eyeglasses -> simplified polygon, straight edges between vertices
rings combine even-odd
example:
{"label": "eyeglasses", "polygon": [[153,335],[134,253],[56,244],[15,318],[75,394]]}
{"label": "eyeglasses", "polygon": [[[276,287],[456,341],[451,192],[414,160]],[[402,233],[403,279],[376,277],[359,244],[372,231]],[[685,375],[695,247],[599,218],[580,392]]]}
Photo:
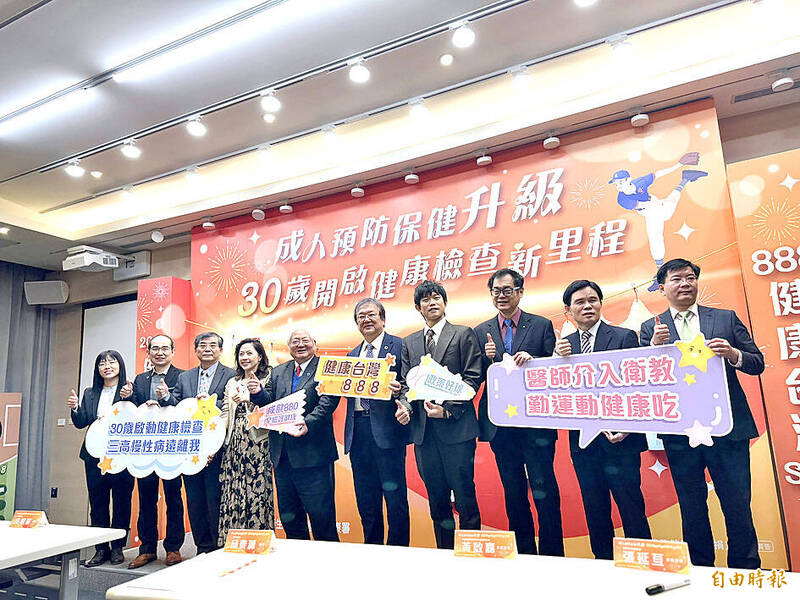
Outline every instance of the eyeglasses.
{"label": "eyeglasses", "polygon": [[215,342],[211,342],[213,343],[202,343],[198,344],[198,348],[201,349],[215,349],[219,347],[219,344]]}
{"label": "eyeglasses", "polygon": [[378,313],[366,313],[364,314],[358,314],[356,317],[357,322],[363,322],[369,320],[376,320],[380,317]]}
{"label": "eyeglasses", "polygon": [[489,291],[493,297],[497,297],[501,296],[508,297],[512,295],[516,292],[523,288],[519,287],[508,287],[498,288],[494,287]]}
{"label": "eyeglasses", "polygon": [[682,277],[670,277],[669,280],[670,283],[680,284],[681,283],[688,283],[692,284],[697,282],[698,278],[693,275]]}
{"label": "eyeglasses", "polygon": [[289,346],[303,346],[312,344],[312,340],[305,338],[301,339],[297,338],[289,341]]}
{"label": "eyeglasses", "polygon": [[112,358],[108,358],[110,359],[104,359],[99,362],[98,366],[104,367],[102,366],[112,366],[117,365],[119,364],[117,360]]}
{"label": "eyeglasses", "polygon": [[162,352],[166,353],[170,351],[171,350],[171,346],[151,346],[150,351],[154,353]]}

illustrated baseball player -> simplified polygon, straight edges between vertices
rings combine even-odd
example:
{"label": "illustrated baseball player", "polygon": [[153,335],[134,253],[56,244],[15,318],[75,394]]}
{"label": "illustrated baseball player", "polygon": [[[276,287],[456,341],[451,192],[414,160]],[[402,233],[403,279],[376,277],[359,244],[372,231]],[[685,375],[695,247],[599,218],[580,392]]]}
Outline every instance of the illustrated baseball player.
{"label": "illustrated baseball player", "polygon": [[[683,170],[681,182],[662,200],[648,190],[655,180],[665,176],[687,165],[699,165],[699,153],[691,152],[682,156],[677,164],[637,178],[632,178],[628,170],[619,170],[614,173],[608,184],[614,184],[618,192],[617,203],[624,208],[634,210],[644,217],[651,253],[657,268],[664,262],[665,255],[664,225],[674,214],[682,191],[687,184],[708,175],[706,171],[694,170]],[[658,285],[654,277],[652,284],[648,287],[648,291],[657,291]]]}

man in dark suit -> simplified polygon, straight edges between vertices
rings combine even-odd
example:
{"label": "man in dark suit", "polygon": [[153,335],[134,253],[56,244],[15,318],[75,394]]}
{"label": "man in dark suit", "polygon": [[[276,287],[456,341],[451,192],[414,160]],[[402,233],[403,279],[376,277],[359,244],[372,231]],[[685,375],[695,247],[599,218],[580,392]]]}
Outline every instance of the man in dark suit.
{"label": "man in dark suit", "polygon": [[764,372],[764,358],[745,327],[733,311],[697,305],[699,267],[684,259],[673,259],[660,266],[657,275],[659,289],[669,302],[669,309],[641,326],[641,342],[642,346],[657,345],[692,339],[702,332],[708,346],[715,354],[724,358],[733,416],[733,430],[725,436],[715,438],[712,446],[689,447],[687,436],[675,435],[662,436],[679,502],[684,540],[688,543],[692,564],[713,567],[715,555],[707,503],[708,490],[704,470],[708,469],[722,508],[728,535],[727,567],[755,569],[760,567],[758,544],[751,511],[751,482],[749,440],[759,436],[743,390],[738,379],[737,370],[753,376]]}
{"label": "man in dark suit", "polygon": [[[394,400],[383,401],[348,397],[344,438],[345,452],[350,454],[357,504],[363,528],[365,543],[384,544],[383,500],[386,504],[388,527],[387,545],[409,546],[410,529],[405,470],[406,446],[409,442],[408,426],[398,422],[395,416],[397,406]],[[392,370],[398,374],[398,380],[392,383],[393,398],[398,397],[401,390],[399,378],[402,349],[402,339],[385,332],[385,309],[378,300],[367,298],[357,303],[354,312],[354,320],[364,340],[347,355],[370,358],[393,355],[396,360]]]}
{"label": "man in dark suit", "polygon": [[336,525],[334,463],[338,458],[332,423],[332,415],[339,401],[338,397],[317,394],[315,376],[318,363],[316,340],[307,331],[300,329],[292,332],[288,341],[291,360],[276,367],[262,397],[250,397],[259,406],[267,405],[299,390],[304,390],[306,395],[304,421],[295,432],[288,433],[269,431],[270,454],[274,467],[278,507],[282,524],[287,537],[291,539],[310,539],[308,524],[309,518],[314,539],[320,541],[339,541]]}
{"label": "man in dark suit", "polygon": [[[479,403],[480,441],[489,441],[494,454],[503,487],[506,510],[510,529],[514,531],[519,553],[537,554],[534,526],[527,489],[531,488],[539,524],[539,553],[547,555],[564,556],[563,537],[559,490],[554,470],[555,446],[558,430],[508,427],[497,428],[488,418],[485,392]],[[524,277],[512,269],[500,269],[489,278],[488,285],[498,315],[475,327],[475,333],[483,349],[482,356],[483,375],[493,362],[501,362],[504,353],[512,354],[516,364],[521,365],[533,357],[552,357],[555,340],[553,325],[548,319],[522,311],[519,306],[524,290]]]}
{"label": "man in dark suit", "polygon": [[[137,524],[138,534],[141,543],[138,556],[127,565],[130,569],[142,567],[157,558],[158,526],[158,497],[159,481],[163,485],[166,507],[166,515],[167,521],[164,548],[166,552],[165,565],[170,566],[181,562],[180,548],[185,538],[183,500],[181,492],[181,477],[162,481],[155,472],[146,477],[137,479],[139,502],[139,512]],[[136,376],[129,400],[138,406],[145,404],[152,406],[167,406],[172,404],[171,392],[176,386],[181,370],[172,365],[174,353],[174,342],[171,337],[162,334],[152,337],[148,343],[148,357],[153,368]]]}
{"label": "man in dark suit", "polygon": [[[426,487],[437,548],[453,548],[455,524],[450,500],[451,490],[454,496],[461,529],[472,530],[481,529],[481,520],[474,486],[474,462],[478,425],[473,403],[449,401],[439,404],[424,400],[417,400],[398,409],[396,417],[401,423],[410,420],[411,438],[415,445],[415,455],[418,469]],[[424,281],[417,286],[414,293],[415,308],[423,316],[425,327],[403,339],[401,368],[404,380],[410,369],[420,364],[421,358],[428,353],[439,364],[460,375],[465,383],[477,391],[481,380],[480,349],[474,333],[469,327],[451,324],[445,320],[447,293],[441,285],[432,281]]]}
{"label": "man in dark suit", "polygon": [[[578,445],[579,431],[573,429],[569,434],[571,456],[580,487],[589,533],[591,548],[596,558],[612,559],[614,531],[611,515],[611,495],[617,504],[626,537],[650,539],[651,534],[645,511],[645,504],[641,489],[641,453],[647,449],[646,438],[641,434],[604,431],[583,450]],[[571,283],[563,294],[565,310],[576,322],[578,330],[557,342],[554,353],[563,357],[577,354],[639,347],[638,337],[634,331],[609,325],[601,321],[603,292],[594,281],[579,280]]]}
{"label": "man in dark suit", "polygon": [[[198,554],[215,550],[218,546],[220,501],[221,489],[219,480],[221,455],[219,451],[201,471],[193,475],[184,475],[183,479],[186,490],[187,509],[194,541],[197,547]],[[175,405],[185,398],[217,395],[216,403],[217,409],[222,407],[225,386],[229,379],[235,375],[235,371],[219,362],[223,346],[223,338],[215,332],[203,332],[194,339],[194,347],[200,365],[180,374],[176,385],[168,400]]]}

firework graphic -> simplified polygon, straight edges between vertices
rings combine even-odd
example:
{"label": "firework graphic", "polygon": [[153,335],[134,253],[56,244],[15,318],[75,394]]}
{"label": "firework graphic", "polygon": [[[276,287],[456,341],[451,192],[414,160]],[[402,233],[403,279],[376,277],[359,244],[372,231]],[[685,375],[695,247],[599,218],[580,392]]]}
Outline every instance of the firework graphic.
{"label": "firework graphic", "polygon": [[215,256],[209,260],[210,268],[206,271],[210,285],[227,298],[230,291],[238,288],[239,282],[245,279],[245,269],[247,265],[246,252],[239,248],[238,241],[232,242],[226,241],[224,248],[217,247]]}
{"label": "firework graphic", "polygon": [[717,295],[717,291],[711,291],[708,287],[704,287],[698,292],[697,304],[707,306],[716,307],[720,306],[720,303],[714,299]]}
{"label": "firework graphic", "polygon": [[153,309],[151,301],[145,296],[142,296],[137,299],[137,331],[143,331],[152,323]]}
{"label": "firework graphic", "polygon": [[598,206],[605,196],[605,187],[599,179],[586,177],[582,181],[578,181],[574,188],[570,194],[572,202],[579,208],[588,209]]}
{"label": "firework graphic", "polygon": [[766,242],[776,242],[781,243],[787,240],[793,239],[800,234],[800,204],[791,201],[787,198],[782,200],[777,200],[771,197],[769,203],[762,205],[753,215],[752,222],[746,226],[753,228],[754,235]]}
{"label": "firework graphic", "polygon": [[152,292],[154,300],[162,300],[166,298],[169,294],[169,287],[163,282],[159,282],[154,285]]}

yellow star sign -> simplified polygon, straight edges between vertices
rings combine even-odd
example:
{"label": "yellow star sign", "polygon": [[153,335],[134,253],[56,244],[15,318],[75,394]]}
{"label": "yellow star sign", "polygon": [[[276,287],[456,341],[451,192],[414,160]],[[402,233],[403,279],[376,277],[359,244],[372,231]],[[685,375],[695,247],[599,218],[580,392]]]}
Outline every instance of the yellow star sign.
{"label": "yellow star sign", "polygon": [[98,466],[101,470],[101,474],[105,474],[108,471],[112,469],[112,458],[108,457],[109,456],[104,456],[103,460],[99,462]]}
{"label": "yellow star sign", "polygon": [[262,415],[262,411],[255,409],[247,415],[248,422],[246,428],[249,429],[253,427],[259,427],[260,420]]}
{"label": "yellow star sign", "polygon": [[516,416],[518,416],[518,408],[516,405],[508,404],[507,407],[504,412],[508,415],[509,418]]}
{"label": "yellow star sign", "polygon": [[220,410],[216,408],[215,403],[217,395],[215,394],[207,398],[197,400],[198,410],[192,415],[192,419],[197,420],[202,420],[204,423],[204,428],[207,426],[210,419],[221,414]]}
{"label": "yellow star sign", "polygon": [[678,367],[694,366],[704,373],[707,371],[707,361],[714,356],[714,352],[705,344],[705,340],[702,334],[698,334],[694,339],[688,342],[676,342],[676,345],[681,352],[682,356]]}
{"label": "yellow star sign", "polygon": [[119,413],[119,409],[115,408],[113,412],[113,413],[116,417]]}
{"label": "yellow star sign", "polygon": [[432,358],[428,353],[421,358],[420,364],[423,366],[428,366],[432,363],[434,362]]}
{"label": "yellow star sign", "polygon": [[683,379],[684,382],[689,386],[695,383],[696,383],[696,375],[687,373]]}
{"label": "yellow star sign", "polygon": [[199,461],[199,456],[196,455],[192,457],[191,461],[193,464],[197,464]]}

